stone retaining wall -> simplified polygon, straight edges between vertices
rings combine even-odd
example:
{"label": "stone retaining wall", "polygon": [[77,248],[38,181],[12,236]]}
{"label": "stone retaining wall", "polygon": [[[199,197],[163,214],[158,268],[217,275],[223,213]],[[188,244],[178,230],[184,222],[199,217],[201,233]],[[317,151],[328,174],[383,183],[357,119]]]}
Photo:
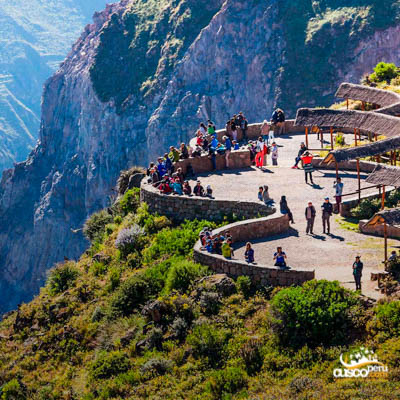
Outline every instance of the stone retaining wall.
{"label": "stone retaining wall", "polygon": [[269,207],[260,202],[225,200],[212,199],[208,198],[192,196],[179,196],[171,194],[167,195],[160,193],[158,189],[154,188],[151,184],[147,184],[144,179],[141,185],[141,191],[140,195],[141,201],[148,203],[150,213],[156,213],[167,216],[177,222],[187,219],[191,220],[195,219],[222,220],[224,216],[234,214],[240,218],[248,219],[271,215],[276,212],[275,208]]}
{"label": "stone retaining wall", "polygon": [[[382,224],[372,225],[366,226],[368,220],[360,220],[359,223],[359,228],[362,233],[367,234],[375,235],[377,236],[384,237],[384,225]],[[396,226],[387,225],[387,236],[390,238],[394,238],[399,239],[400,237],[400,227]]]}
{"label": "stone retaining wall", "polygon": [[[299,285],[307,281],[315,278],[315,271],[287,270],[281,269],[277,267],[258,264],[249,264],[244,261],[231,259],[229,260],[220,255],[212,254],[202,250],[200,241],[198,241],[194,248],[194,260],[199,263],[210,266],[213,271],[217,273],[225,273],[232,277],[236,278],[242,275],[247,275],[254,283],[263,285],[282,286]],[[243,242],[266,237],[286,232],[289,228],[289,222],[287,216],[281,215],[279,216],[269,217],[248,221],[242,221],[231,224],[214,231],[215,234],[221,233],[225,234],[228,230],[236,242]],[[255,258],[257,259],[257,253]]]}

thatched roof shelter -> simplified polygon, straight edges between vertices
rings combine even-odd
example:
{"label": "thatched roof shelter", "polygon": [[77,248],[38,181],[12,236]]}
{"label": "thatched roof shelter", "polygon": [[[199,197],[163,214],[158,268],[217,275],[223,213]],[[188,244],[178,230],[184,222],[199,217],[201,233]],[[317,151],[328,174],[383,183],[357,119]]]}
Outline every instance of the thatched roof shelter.
{"label": "thatched roof shelter", "polygon": [[329,163],[333,161],[340,162],[361,158],[380,155],[400,148],[400,136],[393,138],[382,140],[365,145],[361,146],[334,150],[330,152],[323,162],[325,163]]}
{"label": "thatched roof shelter", "polygon": [[378,164],[373,172],[367,177],[366,182],[378,185],[392,186],[396,187],[400,187],[400,169],[396,167],[392,166],[387,166],[380,164]]}
{"label": "thatched roof shelter", "polygon": [[396,104],[375,110],[374,112],[389,115],[396,116],[400,116],[400,103],[396,103]]}
{"label": "thatched roof shelter", "polygon": [[390,106],[396,103],[400,103],[400,95],[394,92],[386,90],[369,87],[367,86],[348,83],[342,83],[336,93],[336,97],[348,99],[358,100],[371,103],[376,104],[382,107]]}
{"label": "thatched roof shelter", "polygon": [[393,226],[399,226],[400,224],[400,208],[393,208],[395,209],[383,210],[374,215],[367,223],[367,225],[371,225],[384,224],[386,221],[386,224]]}
{"label": "thatched roof shelter", "polygon": [[356,128],[376,134],[383,135],[387,137],[394,137],[400,135],[400,119],[390,115],[381,114],[374,112],[367,112],[348,110],[314,109],[303,108],[298,110],[295,122],[295,125],[343,128]]}

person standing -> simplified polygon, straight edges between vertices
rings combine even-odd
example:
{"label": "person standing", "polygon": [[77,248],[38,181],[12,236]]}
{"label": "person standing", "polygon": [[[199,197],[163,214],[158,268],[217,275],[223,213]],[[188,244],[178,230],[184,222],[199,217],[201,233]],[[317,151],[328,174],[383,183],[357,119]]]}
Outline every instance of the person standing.
{"label": "person standing", "polygon": [[331,203],[330,202],[328,197],[326,197],[324,202],[321,207],[322,211],[322,215],[323,233],[327,233],[329,236],[330,232],[330,218],[332,215],[333,211],[333,207]]}
{"label": "person standing", "polygon": [[231,153],[232,147],[232,143],[229,137],[227,136],[226,136],[223,137],[225,146],[225,152],[226,168],[229,168],[229,158]]}
{"label": "person standing", "polygon": [[264,142],[262,137],[260,136],[257,141],[256,146],[256,155],[255,160],[257,169],[258,168],[262,168],[264,160]]}
{"label": "person standing", "polygon": [[238,132],[236,124],[234,120],[232,120],[231,123],[231,131],[233,140],[237,141],[237,138]]}
{"label": "person standing", "polygon": [[274,266],[284,267],[288,266],[286,264],[286,260],[287,258],[286,253],[282,251],[282,247],[277,247],[277,251],[274,255],[273,259],[275,262]]}
{"label": "person standing", "polygon": [[300,148],[298,152],[298,155],[295,160],[295,164],[293,165],[292,169],[298,169],[298,164],[301,160],[301,158],[306,151],[308,151],[308,149],[304,143],[303,141],[300,146]]}
{"label": "person standing", "polygon": [[313,230],[316,213],[315,207],[313,205],[311,201],[307,203],[309,204],[308,205],[305,210],[305,217],[307,222],[306,233],[307,234],[311,233],[309,234],[313,235]]}
{"label": "person standing", "polygon": [[361,281],[363,266],[363,264],[360,259],[360,256],[356,256],[355,261],[353,264],[352,269],[353,267],[353,273],[355,281],[356,287],[356,291],[359,290],[361,291]]}
{"label": "person standing", "polygon": [[278,147],[276,143],[274,142],[272,143],[271,154],[272,164],[275,166],[279,165],[278,164]]}
{"label": "person standing", "polygon": [[338,177],[333,186],[335,189],[335,193],[336,207],[338,214],[340,211],[340,203],[341,205],[343,191],[344,185],[341,181],[341,179],[342,178]]}
{"label": "person standing", "polygon": [[248,126],[248,122],[246,117],[244,115],[240,126],[242,133],[242,141],[243,139],[246,143],[248,140],[247,134]]}
{"label": "person standing", "polygon": [[307,151],[306,151],[302,157],[301,158],[302,162],[303,160],[303,166],[305,174],[305,181],[307,185],[308,183],[308,176],[310,177],[310,181],[313,186],[314,184],[312,174],[314,172],[313,163],[312,165],[313,156],[312,154]]}

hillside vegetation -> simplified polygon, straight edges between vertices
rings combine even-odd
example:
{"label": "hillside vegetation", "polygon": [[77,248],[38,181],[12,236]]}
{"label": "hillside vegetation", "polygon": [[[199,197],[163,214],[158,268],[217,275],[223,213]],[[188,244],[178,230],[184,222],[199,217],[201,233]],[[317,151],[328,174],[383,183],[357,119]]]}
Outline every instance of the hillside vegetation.
{"label": "hillside vegetation", "polygon": [[[208,269],[191,261],[192,248],[202,227],[217,225],[204,221],[186,222],[176,227],[166,218],[148,213],[146,204],[139,205],[137,192],[130,190],[115,205],[92,216],[85,225],[85,233],[92,244],[78,262],[67,261],[51,270],[46,285],[32,302],[9,314],[0,325],[0,396],[1,400],[24,399],[240,399],[259,397],[265,399],[389,399],[400,398],[398,360],[400,356],[400,302],[395,301],[374,306],[354,293],[339,286],[338,282],[310,281],[300,287],[286,288],[254,287],[246,276],[240,277],[236,282],[225,276],[213,275]],[[332,371],[338,364],[340,352],[362,343],[377,351],[380,360],[389,366],[388,381],[355,379],[333,381]]]}

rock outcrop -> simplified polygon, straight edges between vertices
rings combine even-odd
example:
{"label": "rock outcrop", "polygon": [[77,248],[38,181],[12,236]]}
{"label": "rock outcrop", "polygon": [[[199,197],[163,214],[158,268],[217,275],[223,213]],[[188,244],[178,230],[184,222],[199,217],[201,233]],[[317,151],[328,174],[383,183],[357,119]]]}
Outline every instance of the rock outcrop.
{"label": "rock outcrop", "polygon": [[[44,91],[39,143],[26,161],[3,174],[0,186],[0,293],[0,310],[5,311],[15,307],[19,302],[30,299],[44,281],[47,269],[65,257],[72,258],[79,256],[87,245],[79,230],[90,213],[105,207],[115,194],[113,190],[120,171],[135,165],[144,165],[168,146],[188,139],[199,122],[210,117],[221,127],[231,114],[243,109],[251,122],[268,118],[274,106],[279,105],[293,115],[297,106],[327,105],[331,102],[338,84],[344,78],[357,81],[380,60],[400,62],[397,43],[400,39],[399,31],[390,18],[378,31],[368,7],[362,12],[337,10],[337,14],[331,15],[331,8],[313,10],[317,2],[303,0],[292,10],[289,2],[272,0],[264,1],[217,0],[210,2],[195,0],[172,0],[167,2],[123,0],[94,15],[94,22],[87,27],[58,71],[47,81]],[[371,43],[385,43],[384,50],[373,47]],[[326,33],[326,41],[321,40],[319,32]],[[342,46],[335,46],[335,35]],[[356,71],[350,76],[342,71]],[[371,11],[376,2],[371,0]]]}

